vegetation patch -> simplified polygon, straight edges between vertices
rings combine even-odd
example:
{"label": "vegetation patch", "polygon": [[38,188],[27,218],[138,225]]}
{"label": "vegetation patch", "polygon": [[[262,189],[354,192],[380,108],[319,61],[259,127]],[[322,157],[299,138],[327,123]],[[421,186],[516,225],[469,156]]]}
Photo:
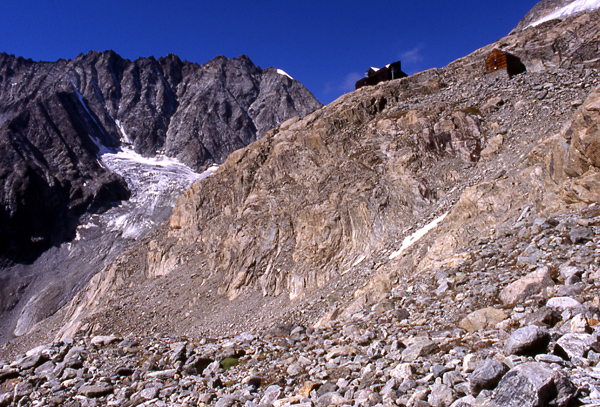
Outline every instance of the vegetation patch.
{"label": "vegetation patch", "polygon": [[226,371],[233,367],[238,365],[239,361],[239,359],[237,358],[225,358],[220,362],[220,366]]}
{"label": "vegetation patch", "polygon": [[482,115],[480,110],[478,108],[471,106],[470,106],[460,110],[466,114],[476,116],[480,116]]}

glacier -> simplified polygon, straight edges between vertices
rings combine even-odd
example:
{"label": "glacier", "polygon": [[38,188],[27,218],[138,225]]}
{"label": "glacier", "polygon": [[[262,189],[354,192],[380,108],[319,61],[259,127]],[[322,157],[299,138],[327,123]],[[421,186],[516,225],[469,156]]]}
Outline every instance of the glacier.
{"label": "glacier", "polygon": [[101,154],[100,159],[103,165],[111,171],[120,175],[125,179],[131,192],[131,198],[120,205],[100,215],[94,215],[99,224],[106,225],[111,231],[120,231],[123,237],[129,239],[137,239],[159,222],[166,219],[165,211],[170,212],[178,196],[194,182],[207,177],[214,173],[218,167],[212,166],[202,173],[198,173],[177,160],[166,156],[144,157],[130,148],[123,148],[117,151]]}
{"label": "glacier", "polygon": [[22,302],[14,310],[4,315],[0,322],[11,329],[0,333],[0,342],[26,334],[36,323],[52,314],[79,292],[98,271],[135,242],[143,237],[168,218],[177,199],[191,184],[212,175],[219,167],[214,165],[200,174],[175,159],[161,155],[145,157],[134,151],[127,143],[129,139],[118,122],[121,133],[122,148],[106,147],[99,139],[92,137],[99,149],[97,160],[102,166],[124,178],[131,192],[130,200],[115,203],[113,207],[101,213],[88,215],[80,219],[73,239],[43,253],[34,263],[27,265],[18,265],[1,273],[8,275],[15,272],[29,276]]}
{"label": "glacier", "polygon": [[530,24],[530,26],[536,26],[550,20],[557,19],[564,19],[570,16],[575,15],[582,12],[595,10],[600,8],[600,0],[577,0],[569,4]]}

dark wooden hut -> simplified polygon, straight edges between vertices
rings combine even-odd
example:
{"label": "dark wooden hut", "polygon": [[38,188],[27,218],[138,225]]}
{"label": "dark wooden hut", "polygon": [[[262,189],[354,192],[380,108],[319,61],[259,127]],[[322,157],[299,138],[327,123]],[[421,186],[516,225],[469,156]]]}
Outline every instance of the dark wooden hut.
{"label": "dark wooden hut", "polygon": [[525,66],[518,57],[507,52],[502,51],[498,49],[494,49],[486,59],[486,74],[488,74],[499,71],[505,71],[510,77],[525,72],[526,68]]}
{"label": "dark wooden hut", "polygon": [[397,61],[384,67],[380,69],[374,68],[370,68],[367,72],[365,77],[356,82],[355,89],[358,89],[364,86],[372,86],[384,81],[401,78],[408,76],[401,69],[401,61]]}

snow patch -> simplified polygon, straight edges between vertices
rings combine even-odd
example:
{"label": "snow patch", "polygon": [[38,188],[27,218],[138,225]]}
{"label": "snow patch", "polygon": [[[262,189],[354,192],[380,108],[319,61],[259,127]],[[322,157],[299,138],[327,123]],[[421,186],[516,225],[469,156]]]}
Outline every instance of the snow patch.
{"label": "snow patch", "polygon": [[125,131],[123,126],[121,122],[118,119],[114,121],[119,131],[124,142],[124,143],[128,144],[132,144],[132,142],[128,135]]}
{"label": "snow patch", "polygon": [[570,16],[575,15],[582,12],[594,10],[600,8],[600,0],[576,0],[570,4],[561,8],[538,20],[530,24],[530,26],[536,26],[547,21],[555,19],[564,19]]}
{"label": "snow patch", "polygon": [[399,250],[392,253],[389,258],[393,259],[397,257],[401,254],[409,247],[419,240],[440,223],[445,219],[449,212],[445,213],[411,235],[405,238]]}
{"label": "snow patch", "polygon": [[280,69],[277,69],[277,73],[281,75],[286,76],[290,79],[293,80],[293,78],[288,74],[284,71]]}

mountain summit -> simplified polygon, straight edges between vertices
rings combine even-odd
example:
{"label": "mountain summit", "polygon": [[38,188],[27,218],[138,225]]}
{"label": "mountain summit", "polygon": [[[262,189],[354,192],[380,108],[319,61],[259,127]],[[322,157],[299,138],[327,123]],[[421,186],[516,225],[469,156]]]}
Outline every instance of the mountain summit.
{"label": "mountain summit", "polygon": [[233,151],[259,138],[271,128],[296,115],[305,115],[319,107],[319,102],[298,82],[272,68],[263,70],[255,66],[247,56],[230,59],[220,56],[203,65],[182,61],[173,55],[158,59],[142,58],[132,61],[124,59],[112,51],[83,53],[72,61],[36,62],[0,53],[0,192],[0,259],[27,261],[44,249],[72,238],[77,219],[83,213],[104,210],[114,202],[128,199],[129,192],[124,180],[99,165],[97,159],[103,148],[115,149],[125,145],[144,156],[150,157],[160,153],[175,158],[195,170],[202,170],[215,163],[220,163]]}

